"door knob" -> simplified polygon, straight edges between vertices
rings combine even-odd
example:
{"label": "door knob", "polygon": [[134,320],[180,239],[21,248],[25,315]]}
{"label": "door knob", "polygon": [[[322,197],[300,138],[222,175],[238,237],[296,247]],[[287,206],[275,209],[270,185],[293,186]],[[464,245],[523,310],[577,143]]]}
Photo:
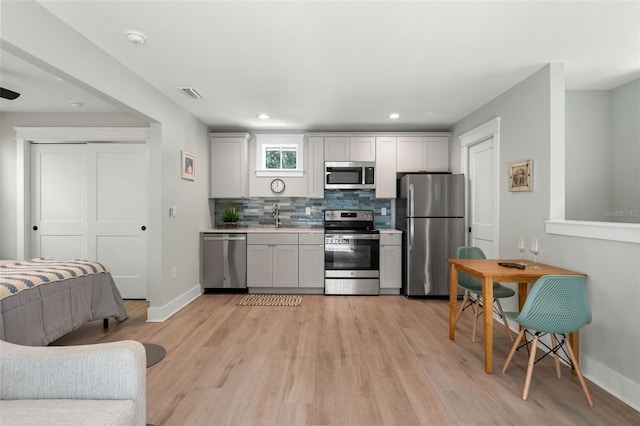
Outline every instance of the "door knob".
{"label": "door knob", "polygon": [[33,229],[35,231],[39,230],[38,229],[38,226],[35,226],[34,224]]}
{"label": "door knob", "polygon": [[141,228],[142,231],[145,231],[146,230],[146,226],[143,225]]}

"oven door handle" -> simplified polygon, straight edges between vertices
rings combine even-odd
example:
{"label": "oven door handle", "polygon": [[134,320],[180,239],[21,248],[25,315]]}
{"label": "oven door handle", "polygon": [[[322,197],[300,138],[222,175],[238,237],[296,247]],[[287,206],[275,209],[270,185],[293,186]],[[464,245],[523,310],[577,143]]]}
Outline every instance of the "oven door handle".
{"label": "oven door handle", "polygon": [[361,235],[347,234],[349,235],[341,234],[331,234],[325,236],[325,239],[338,239],[361,240],[379,240],[379,234],[369,234]]}

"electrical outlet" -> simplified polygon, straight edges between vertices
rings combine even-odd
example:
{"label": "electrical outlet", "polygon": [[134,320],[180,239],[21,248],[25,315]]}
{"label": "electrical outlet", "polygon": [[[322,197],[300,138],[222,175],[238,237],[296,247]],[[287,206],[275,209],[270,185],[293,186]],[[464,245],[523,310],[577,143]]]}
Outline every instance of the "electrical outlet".
{"label": "electrical outlet", "polygon": [[306,207],[305,212],[306,216],[310,216],[311,214],[311,207]]}
{"label": "electrical outlet", "polygon": [[175,206],[171,206],[169,212],[169,217],[171,218],[175,218],[177,214],[177,207]]}
{"label": "electrical outlet", "polygon": [[387,209],[384,207],[382,207],[381,210],[381,214],[382,216],[386,216],[387,214]]}

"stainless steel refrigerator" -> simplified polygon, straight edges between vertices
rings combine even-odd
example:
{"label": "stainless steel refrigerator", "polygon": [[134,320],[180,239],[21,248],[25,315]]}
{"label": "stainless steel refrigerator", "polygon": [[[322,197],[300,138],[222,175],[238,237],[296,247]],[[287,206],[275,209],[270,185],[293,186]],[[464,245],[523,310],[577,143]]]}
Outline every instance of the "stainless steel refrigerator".
{"label": "stainless steel refrigerator", "polygon": [[449,296],[449,266],[445,259],[456,257],[457,247],[464,245],[465,238],[464,229],[464,174],[408,174],[400,179],[399,197],[396,210],[398,228],[403,231],[404,254],[403,259],[403,291],[405,296]]}

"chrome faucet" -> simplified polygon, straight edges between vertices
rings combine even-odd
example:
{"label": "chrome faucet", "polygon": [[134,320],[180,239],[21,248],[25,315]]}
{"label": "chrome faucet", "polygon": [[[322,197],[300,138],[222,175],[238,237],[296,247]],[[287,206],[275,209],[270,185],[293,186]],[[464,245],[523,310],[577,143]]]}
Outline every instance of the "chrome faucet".
{"label": "chrome faucet", "polygon": [[272,214],[274,218],[275,226],[275,228],[278,228],[280,226],[279,209],[278,204],[276,203],[274,203],[274,208],[273,206]]}

